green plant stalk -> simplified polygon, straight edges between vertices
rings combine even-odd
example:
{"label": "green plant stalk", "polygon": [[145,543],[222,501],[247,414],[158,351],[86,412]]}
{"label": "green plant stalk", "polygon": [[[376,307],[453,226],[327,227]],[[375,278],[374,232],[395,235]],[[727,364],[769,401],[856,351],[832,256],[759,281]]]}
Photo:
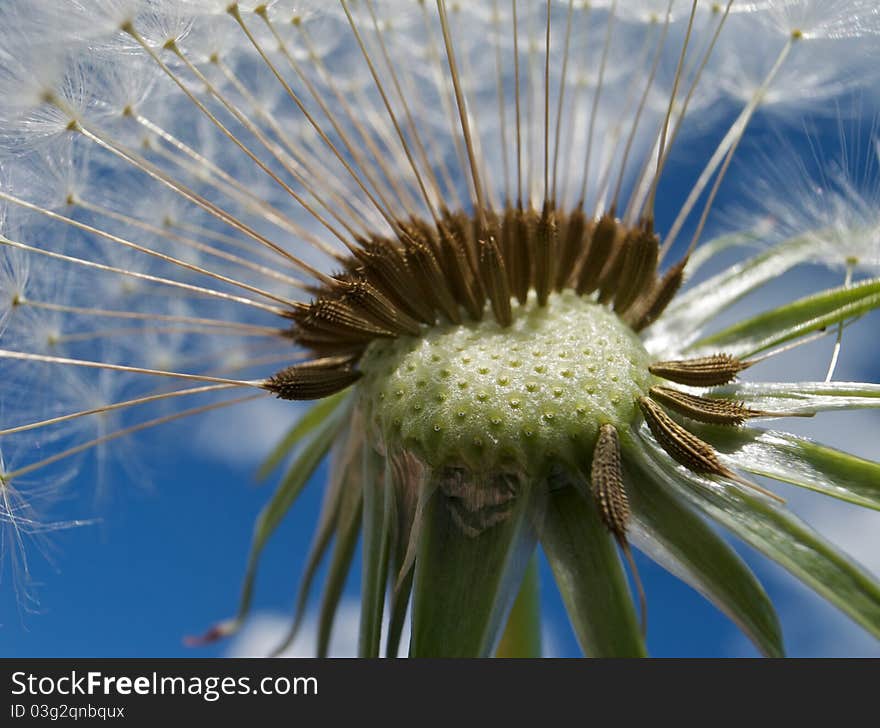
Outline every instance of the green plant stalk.
{"label": "green plant stalk", "polygon": [[542,656],[540,605],[540,595],[537,554],[531,560],[525,574],[522,585],[512,608],[503,634],[496,653],[497,658],[537,658]]}

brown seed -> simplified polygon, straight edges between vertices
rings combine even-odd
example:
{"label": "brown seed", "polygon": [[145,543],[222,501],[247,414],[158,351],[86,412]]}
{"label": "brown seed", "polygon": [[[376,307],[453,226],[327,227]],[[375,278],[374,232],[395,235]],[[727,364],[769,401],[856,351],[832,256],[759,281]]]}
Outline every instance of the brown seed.
{"label": "brown seed", "polygon": [[362,274],[387,297],[402,309],[422,323],[432,325],[436,320],[436,316],[428,301],[420,295],[401,251],[396,244],[384,238],[376,237],[370,240],[359,240],[357,254],[363,266]]}
{"label": "brown seed", "polygon": [[650,396],[656,401],[686,417],[706,424],[729,425],[740,425],[749,419],[763,417],[811,417],[814,413],[797,413],[775,412],[749,409],[741,402],[717,398],[709,398],[690,394],[668,387],[655,386],[650,389]]}
{"label": "brown seed", "polygon": [[440,227],[441,253],[438,257],[452,293],[457,302],[466,309],[471,319],[478,320],[482,317],[483,305],[485,298],[480,284],[471,268],[463,229],[453,220],[443,220]]}
{"label": "brown seed", "polygon": [[628,249],[634,244],[634,240],[638,235],[638,231],[634,230],[624,231],[623,227],[619,228],[612,247],[609,258],[601,274],[599,282],[599,292],[598,299],[600,303],[607,304],[613,299],[617,291],[623,271]]}
{"label": "brown seed", "polygon": [[480,256],[481,271],[484,287],[488,294],[495,318],[501,326],[507,327],[512,323],[511,295],[508,283],[507,273],[498,243],[494,237],[490,237],[486,240],[481,241]]}
{"label": "brown seed", "polygon": [[363,317],[398,334],[418,335],[421,330],[419,323],[400,308],[396,306],[365,278],[359,277],[340,282],[341,300]]}
{"label": "brown seed", "polygon": [[500,243],[508,275],[508,284],[511,291],[516,293],[516,283],[518,276],[516,253],[516,240],[518,212],[515,207],[507,206],[500,221],[501,229]]}
{"label": "brown seed", "polygon": [[404,256],[408,267],[417,283],[419,294],[432,304],[433,308],[442,312],[450,322],[457,324],[461,322],[461,313],[458,305],[449,289],[439,264],[429,246],[412,239],[406,239]]}
{"label": "brown seed", "polygon": [[299,329],[305,332],[321,333],[337,336],[342,339],[367,340],[378,337],[385,338],[395,337],[395,333],[387,328],[377,325],[360,315],[347,304],[339,300],[322,298],[315,301],[304,310],[293,314],[293,318],[297,322]]}
{"label": "brown seed", "polygon": [[617,289],[614,298],[614,309],[619,315],[623,315],[629,310],[639,297],[651,290],[655,279],[659,253],[659,242],[657,236],[645,228],[641,228],[630,238],[630,242],[627,247]]}
{"label": "brown seed", "polygon": [[476,260],[473,248],[475,244],[473,237],[473,224],[471,218],[463,213],[459,212],[453,213],[447,211],[441,221],[441,225],[445,227],[454,237],[457,245],[464,254],[467,261],[467,268],[472,274],[476,275]]}
{"label": "brown seed", "polygon": [[658,442],[672,458],[694,472],[719,476],[736,482],[780,503],[785,503],[784,499],[772,492],[742,477],[725,467],[720,461],[714,448],[682,427],[664,412],[662,408],[646,397],[641,397],[639,404],[649,428]]}
{"label": "brown seed", "polygon": [[618,235],[618,225],[613,215],[605,214],[600,218],[593,231],[592,237],[581,267],[576,289],[578,294],[587,295],[595,291],[598,286],[601,275],[614,247],[615,240]]}
{"label": "brown seed", "polygon": [[591,470],[591,483],[593,495],[599,509],[601,519],[620,547],[630,567],[639,602],[641,629],[643,637],[647,629],[647,600],[638,570],[627,539],[627,532],[631,514],[629,503],[624,484],[618,435],[616,430],[611,424],[605,424],[600,427],[597,441],[594,449]]}
{"label": "brown seed", "polygon": [[751,366],[751,362],[741,360],[728,354],[717,354],[709,356],[682,360],[674,360],[657,362],[648,367],[651,373],[671,381],[689,386],[702,387],[718,386],[731,382],[737,374]]}
{"label": "brown seed", "polygon": [[[482,285],[479,270],[480,241],[484,240],[491,236],[500,242],[501,230],[501,220],[497,212],[490,207],[483,209],[482,219],[478,216],[474,217],[469,228],[468,240],[469,244],[468,249],[473,251],[472,272],[478,286]],[[485,303],[487,295],[484,291],[480,293]],[[499,246],[502,257],[506,254],[504,249]],[[463,219],[468,219],[463,215]]]}
{"label": "brown seed", "polygon": [[427,245],[431,249],[435,256],[439,257],[440,253],[440,239],[439,232],[436,227],[426,220],[412,215],[407,221],[397,221],[399,230],[402,231],[402,235],[413,239]]}
{"label": "brown seed", "polygon": [[542,212],[535,225],[530,240],[530,257],[533,262],[533,282],[536,292],[537,299],[540,306],[545,306],[555,278],[555,266],[557,253],[558,237],[556,214],[550,203],[546,202],[543,207]]}
{"label": "brown seed", "polygon": [[641,397],[639,404],[649,428],[663,449],[677,462],[697,473],[706,473],[726,477],[737,477],[721,463],[713,447],[688,431],[672,419],[662,408],[647,397]]}
{"label": "brown seed", "polygon": [[530,240],[536,223],[537,214],[533,208],[523,209],[519,207],[516,212],[513,240],[513,253],[510,260],[515,267],[516,275],[513,282],[513,291],[520,304],[526,303],[532,277],[532,267],[533,263],[530,256]]}
{"label": "brown seed", "polygon": [[684,279],[684,271],[688,259],[684,258],[667,271],[661,279],[655,283],[653,289],[645,295],[633,308],[630,312],[630,319],[634,330],[638,332],[643,330],[655,322],[673,299]]}
{"label": "brown seed", "polygon": [[750,410],[741,403],[722,399],[713,399],[690,394],[666,387],[656,386],[650,388],[650,397],[659,403],[691,419],[708,424],[729,425],[740,425],[750,418],[767,415],[768,413]]}
{"label": "brown seed", "polygon": [[459,211],[450,215],[450,223],[459,235],[466,253],[470,270],[476,276],[478,269],[478,254],[476,248],[477,239],[475,230],[478,225],[478,217],[469,215],[461,211]]}
{"label": "brown seed", "polygon": [[591,470],[591,482],[592,492],[598,506],[602,521],[619,543],[625,542],[630,515],[630,509],[627,495],[624,486],[618,435],[616,429],[611,424],[605,424],[600,427],[597,441],[594,448]]}
{"label": "brown seed", "polygon": [[592,234],[591,223],[579,207],[568,218],[560,217],[558,221],[560,246],[556,269],[555,288],[558,292],[564,289],[575,276],[578,261],[583,255],[588,237]]}
{"label": "brown seed", "polygon": [[296,343],[320,356],[328,356],[345,355],[355,357],[359,357],[369,344],[369,340],[357,341],[341,339],[337,336],[304,332],[294,329],[289,335]]}
{"label": "brown seed", "polygon": [[360,378],[360,372],[353,369],[349,363],[351,359],[347,357],[330,357],[292,366],[282,370],[271,377],[263,384],[263,388],[275,394],[279,399],[290,400],[311,400],[329,396],[345,389]]}

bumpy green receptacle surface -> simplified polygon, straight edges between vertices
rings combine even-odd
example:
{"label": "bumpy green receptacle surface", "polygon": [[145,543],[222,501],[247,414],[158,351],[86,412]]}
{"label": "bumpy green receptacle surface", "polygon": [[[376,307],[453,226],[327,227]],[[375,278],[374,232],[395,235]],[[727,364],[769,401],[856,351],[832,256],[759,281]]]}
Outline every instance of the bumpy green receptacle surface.
{"label": "bumpy green receptacle surface", "polygon": [[476,471],[497,471],[513,468],[536,474],[558,460],[575,467],[588,464],[600,424],[628,425],[636,416],[638,399],[649,387],[648,355],[633,332],[611,312],[570,292],[552,295],[546,307],[530,304],[514,308],[514,323],[502,329],[489,315],[484,321],[432,327],[420,338],[407,337],[373,343],[361,361],[363,402],[373,433],[382,437],[389,450],[408,449],[432,466],[463,466]]}

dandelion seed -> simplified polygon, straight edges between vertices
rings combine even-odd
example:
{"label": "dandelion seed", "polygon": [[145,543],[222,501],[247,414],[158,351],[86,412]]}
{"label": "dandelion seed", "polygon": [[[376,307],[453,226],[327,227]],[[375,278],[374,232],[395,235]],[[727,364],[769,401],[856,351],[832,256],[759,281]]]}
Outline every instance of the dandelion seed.
{"label": "dandelion seed", "polygon": [[[404,3],[379,1],[304,4],[182,0],[76,3],[67,24],[51,20],[50,2],[4,6],[0,36],[0,92],[12,100],[0,114],[4,183],[0,200],[17,218],[0,229],[0,357],[13,373],[8,391],[40,391],[40,405],[12,408],[0,424],[3,443],[46,432],[69,432],[50,451],[3,471],[0,489],[145,430],[266,396],[315,402],[263,467],[268,472],[296,447],[294,465],[258,520],[238,615],[210,630],[201,641],[224,637],[240,627],[251,607],[259,554],[319,463],[332,452],[333,468],[288,643],[299,627],[318,564],[332,545],[318,653],[326,651],[333,614],[361,532],[364,558],[360,653],[377,656],[386,601],[392,617],[386,649],[396,654],[404,615],[412,610],[412,655],[489,655],[496,649],[527,558],[542,544],[586,655],[645,655],[645,596],[630,550],[630,536],[648,535],[671,567],[734,619],[765,655],[784,652],[773,608],[745,565],[691,512],[691,505],[805,580],[875,635],[880,633],[880,589],[785,512],[779,497],[738,472],[758,473],[877,507],[877,495],[862,479],[880,476],[880,465],[835,452],[822,467],[793,439],[775,440],[747,421],[814,412],[766,404],[736,376],[765,359],[880,306],[880,283],[872,279],[824,292],[707,335],[704,328],[741,296],[801,261],[833,262],[826,221],[814,216],[772,248],[680,293],[690,272],[729,242],[726,237],[702,244],[720,190],[755,115],[782,102],[778,86],[821,62],[799,48],[877,34],[876,13],[861,0],[709,4],[695,1]],[[665,193],[679,154],[715,104],[733,101],[736,116],[701,163],[680,204]],[[132,390],[93,404],[51,394],[58,371],[117,378]],[[747,81],[725,61],[746,45],[772,49],[754,60],[761,70]],[[836,82],[863,60],[840,57],[834,71],[814,86],[831,99],[854,81]],[[640,629],[615,544],[629,561],[643,617]],[[762,212],[752,203],[733,240],[753,236]],[[728,584],[697,558],[705,552],[724,562]],[[89,435],[76,430],[97,419],[111,424]],[[0,512],[17,530],[20,520],[8,504]],[[586,594],[607,595],[600,609]],[[816,383],[795,392],[809,400]],[[54,42],[37,48],[36,33]]]}

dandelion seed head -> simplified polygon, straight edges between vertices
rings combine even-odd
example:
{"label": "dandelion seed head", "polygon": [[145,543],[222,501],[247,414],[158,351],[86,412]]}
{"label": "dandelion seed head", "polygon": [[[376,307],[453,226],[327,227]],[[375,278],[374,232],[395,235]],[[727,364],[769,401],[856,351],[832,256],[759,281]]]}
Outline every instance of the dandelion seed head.
{"label": "dandelion seed head", "polygon": [[24,296],[27,288],[29,272],[29,262],[27,258],[10,251],[4,251],[0,259],[0,312],[0,339],[1,341],[11,318],[14,314]]}
{"label": "dandelion seed head", "polygon": [[[876,75],[865,47],[841,58],[838,42],[820,41],[794,46],[790,59],[762,96],[761,113],[796,120],[807,109],[811,111],[823,108],[822,101],[838,97],[848,89],[869,84],[871,77]],[[771,36],[759,35],[750,39],[748,54],[737,44],[722,44],[719,50],[719,57],[724,59],[713,76],[719,86],[729,97],[745,103],[759,90],[768,64],[779,51],[779,42]],[[860,41],[852,40],[853,45],[860,46]],[[833,106],[829,106],[829,113],[834,114]]]}
{"label": "dandelion seed head", "polygon": [[[842,270],[847,268],[868,273],[877,271],[880,264],[880,158],[875,134],[868,137],[864,155],[854,156],[848,145],[861,143],[853,140],[864,133],[854,129],[852,134],[841,135],[835,148],[820,160],[799,158],[789,141],[781,141],[781,148],[787,150],[785,154],[764,156],[761,161],[762,172],[754,178],[747,194],[750,204],[730,212],[737,224],[743,224],[747,215],[754,219],[763,217],[766,224],[765,240],[780,240],[802,238],[806,241],[805,252],[812,260]],[[772,190],[785,189],[785,194],[768,194]],[[812,144],[812,135],[807,134],[807,142]],[[839,124],[846,125],[846,119],[839,119]]]}
{"label": "dandelion seed head", "polygon": [[[316,465],[327,451],[335,453],[323,522],[337,529],[379,482],[392,485],[405,503],[395,528],[412,539],[394,558],[401,575],[426,553],[416,512],[441,502],[453,537],[471,538],[530,509],[535,487],[543,500],[566,490],[594,499],[596,527],[629,555],[630,493],[661,483],[672,490],[709,483],[692,501],[716,518],[715,497],[739,504],[778,498],[740,474],[750,462],[716,444],[707,428],[750,437],[749,419],[786,413],[722,399],[763,350],[786,342],[787,331],[753,345],[723,329],[718,348],[703,330],[760,280],[730,278],[679,294],[715,221],[716,198],[756,114],[790,114],[870,82],[862,52],[847,45],[870,38],[876,13],[864,2],[691,2],[662,0],[524,3],[495,2],[146,0],[128,3],[75,0],[67,23],[49,18],[50,2],[4,6],[0,20],[16,21],[20,39],[0,30],[0,88],[12,101],[0,113],[4,183],[0,203],[17,214],[2,236],[0,323],[4,369],[0,438],[41,445],[2,472],[17,486],[88,458],[105,474],[130,436],[262,397],[315,402],[305,451]],[[871,230],[875,194],[855,194],[845,175],[824,164],[821,185],[804,182],[809,194],[772,195],[770,175],[752,181],[746,222],[733,234],[754,235],[758,219],[768,236],[814,236],[803,260],[870,259],[853,226]],[[699,163],[682,202],[665,194]],[[723,125],[704,161],[695,153]]]}
{"label": "dandelion seed head", "polygon": [[768,18],[774,27],[784,33],[807,39],[829,38],[834,39],[848,39],[877,34],[880,30],[880,14],[873,0],[776,0],[767,3]]}

